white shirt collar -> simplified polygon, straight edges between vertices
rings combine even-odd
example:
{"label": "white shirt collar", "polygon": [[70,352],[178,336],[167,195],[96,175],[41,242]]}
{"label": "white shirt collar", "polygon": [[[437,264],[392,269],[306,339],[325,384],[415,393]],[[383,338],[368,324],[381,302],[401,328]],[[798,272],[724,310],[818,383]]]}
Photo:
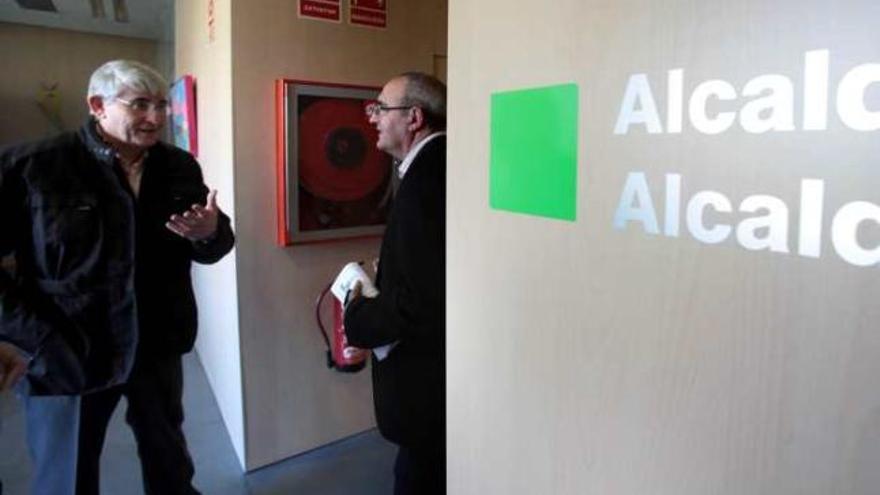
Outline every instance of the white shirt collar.
{"label": "white shirt collar", "polygon": [[398,167],[398,176],[402,179],[420,150],[430,141],[439,136],[446,136],[446,131],[439,131],[429,135],[420,141],[413,147],[412,147]]}

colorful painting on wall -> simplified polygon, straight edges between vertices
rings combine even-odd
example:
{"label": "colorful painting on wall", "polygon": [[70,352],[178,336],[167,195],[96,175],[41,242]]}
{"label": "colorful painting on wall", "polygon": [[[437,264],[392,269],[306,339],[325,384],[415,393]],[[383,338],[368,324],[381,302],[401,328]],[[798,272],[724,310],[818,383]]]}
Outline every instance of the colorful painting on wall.
{"label": "colorful painting on wall", "polygon": [[194,78],[190,75],[184,75],[173,83],[169,93],[171,104],[171,126],[173,142],[177,146],[189,152],[194,156],[198,157],[198,141],[196,113],[195,86]]}

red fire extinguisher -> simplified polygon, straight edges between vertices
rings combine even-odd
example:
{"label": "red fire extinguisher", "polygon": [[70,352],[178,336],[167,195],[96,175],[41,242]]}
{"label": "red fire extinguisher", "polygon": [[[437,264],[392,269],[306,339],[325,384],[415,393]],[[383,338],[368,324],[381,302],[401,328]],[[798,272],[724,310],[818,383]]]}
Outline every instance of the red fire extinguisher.
{"label": "red fire extinguisher", "polygon": [[322,319],[322,304],[331,288],[330,284],[321,293],[316,302],[315,312],[317,323],[323,338],[327,346],[327,366],[341,372],[357,372],[365,367],[368,351],[350,346],[345,335],[344,322],[344,313],[342,303],[334,297],[330,298],[332,302],[333,324],[332,339],[328,335]]}

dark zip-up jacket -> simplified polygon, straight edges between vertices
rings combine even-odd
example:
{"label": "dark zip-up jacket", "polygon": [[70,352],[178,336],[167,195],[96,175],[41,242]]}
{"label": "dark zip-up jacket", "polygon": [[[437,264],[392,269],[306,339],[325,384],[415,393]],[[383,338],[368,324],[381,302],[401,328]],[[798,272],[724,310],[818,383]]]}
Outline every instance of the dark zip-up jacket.
{"label": "dark zip-up jacket", "polygon": [[170,214],[183,212],[196,202],[204,204],[207,193],[198,164],[188,153],[161,142],[148,149],[137,199],[132,193],[117,164],[114,151],[98,137],[93,120],[76,131],[34,144],[10,148],[0,153],[0,256],[15,254],[16,278],[0,271],[0,340],[11,342],[31,357],[27,378],[33,395],[69,395],[100,389],[125,381],[137,352],[142,356],[185,353],[193,347],[197,324],[195,303],[190,276],[191,261],[214,263],[231,250],[234,240],[228,217],[221,214],[216,235],[208,242],[190,242],[165,229]]}

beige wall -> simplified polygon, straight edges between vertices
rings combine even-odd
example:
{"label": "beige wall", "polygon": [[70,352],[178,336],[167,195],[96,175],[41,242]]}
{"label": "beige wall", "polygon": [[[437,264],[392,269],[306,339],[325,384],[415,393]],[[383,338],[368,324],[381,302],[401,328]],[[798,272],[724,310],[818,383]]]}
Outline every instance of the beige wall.
{"label": "beige wall", "polygon": [[[4,23],[0,23],[0,66],[4,67],[4,74],[0,81],[0,140],[0,145],[42,138],[64,130],[78,128],[88,115],[85,100],[89,76],[99,66],[110,59],[127,58],[155,65],[157,57],[157,43],[153,41]],[[47,86],[57,83],[61,129],[56,128],[42,112],[36,102],[43,84]]]}
{"label": "beige wall", "polygon": [[326,369],[323,345],[314,321],[313,302],[346,261],[375,257],[379,240],[350,241],[281,248],[274,244],[276,223],[274,109],[273,80],[284,78],[380,86],[388,77],[405,70],[432,71],[435,53],[445,53],[445,27],[444,2],[437,0],[398,2],[391,4],[387,31],[296,18],[296,2],[278,0],[232,2],[232,55],[236,214],[241,340],[247,468],[252,469],[366,429],[373,425],[372,402],[368,371],[349,376]]}
{"label": "beige wall", "polygon": [[[215,12],[214,41],[208,41],[208,0],[176,2],[176,3],[175,17],[176,63],[176,75],[191,74],[196,80],[199,159],[208,186],[217,189],[219,206],[232,217],[234,229],[239,230],[236,212],[232,94],[231,11],[229,0],[215,0]],[[216,265],[194,267],[194,281],[199,307],[200,331],[196,347],[239,460],[244,465],[245,458],[244,413],[240,358],[238,300],[236,269],[239,249],[234,250]]]}
{"label": "beige wall", "polygon": [[[857,267],[839,258],[829,238],[834,214],[844,203],[860,200],[878,203],[880,131],[854,131],[837,117],[834,91],[842,75],[858,64],[880,64],[876,32],[877,4],[872,1],[728,1],[683,0],[671,2],[566,0],[553,3],[471,0],[452,3],[450,14],[450,105],[448,287],[449,494],[652,494],[657,495],[874,494],[880,484],[880,393],[875,385],[880,372],[880,282],[876,266]],[[572,82],[580,88],[577,220],[565,222],[489,209],[489,101],[493,92]],[[709,112],[736,111],[748,100],[739,93],[748,80],[762,74],[782,74],[793,80],[796,130],[750,135],[737,125],[718,136],[699,133],[686,120],[682,134],[647,134],[643,125],[622,136],[612,133],[629,75],[646,73],[665,127],[668,69],[685,68],[685,99],[701,81],[724,78],[738,90],[736,102],[712,101]],[[680,237],[647,234],[637,222],[620,231],[611,225],[628,171],[645,171],[662,227],[665,173],[681,173],[683,202],[699,190],[717,190],[732,199],[734,214],[706,213],[709,224],[763,215],[736,212],[741,199],[760,192],[780,197],[790,208],[789,254],[745,250],[732,238],[715,246],[699,242],[687,232],[682,205]],[[827,131],[802,131],[805,51],[829,49],[831,92]],[[821,258],[802,257],[796,253],[801,178],[823,179],[826,187]],[[876,247],[880,234],[875,221],[867,220],[858,237],[866,247]],[[863,101],[872,112],[880,108],[878,83],[870,85]]]}

